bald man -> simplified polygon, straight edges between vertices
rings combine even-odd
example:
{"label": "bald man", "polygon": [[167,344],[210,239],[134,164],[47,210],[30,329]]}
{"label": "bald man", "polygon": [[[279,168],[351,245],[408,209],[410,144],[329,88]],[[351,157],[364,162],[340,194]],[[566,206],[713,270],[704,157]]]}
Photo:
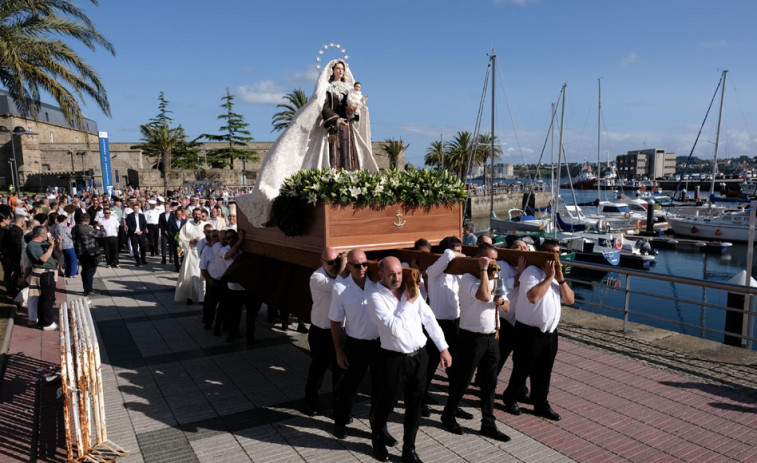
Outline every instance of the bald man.
{"label": "bald man", "polygon": [[388,461],[387,443],[383,432],[399,391],[404,390],[405,409],[402,462],[420,462],[415,449],[415,442],[420,420],[421,402],[425,391],[428,359],[425,347],[427,339],[423,331],[424,326],[440,353],[440,359],[443,367],[451,366],[452,360],[444,335],[431,309],[422,298],[405,290],[402,283],[402,267],[398,258],[387,257],[380,261],[380,282],[370,288],[367,300],[370,316],[378,329],[381,346],[378,363],[380,386],[372,421],[372,443],[374,457],[380,461]]}
{"label": "bald man", "polygon": [[323,250],[320,257],[321,266],[313,272],[310,278],[310,287],[313,304],[311,311],[311,326],[308,339],[312,361],[309,369],[305,391],[305,413],[309,416],[314,416],[318,413],[317,403],[318,395],[326,370],[332,368],[332,390],[336,391],[341,374],[341,370],[336,363],[336,355],[332,338],[329,314],[333,289],[338,277],[345,271],[346,263],[346,256],[340,255],[336,249],[328,247]]}

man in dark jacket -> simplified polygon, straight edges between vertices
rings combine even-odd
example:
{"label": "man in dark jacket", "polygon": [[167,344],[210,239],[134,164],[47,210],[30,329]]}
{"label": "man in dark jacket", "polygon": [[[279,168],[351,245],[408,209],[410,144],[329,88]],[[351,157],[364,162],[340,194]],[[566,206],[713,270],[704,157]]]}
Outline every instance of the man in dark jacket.
{"label": "man in dark jacket", "polygon": [[145,216],[141,212],[139,203],[133,204],[133,212],[125,217],[125,222],[127,235],[131,243],[133,253],[137,266],[146,264],[146,248],[147,244],[146,237],[148,230]]}
{"label": "man in dark jacket", "polygon": [[0,242],[2,250],[2,262],[5,279],[5,283],[8,294],[14,296],[18,291],[17,286],[21,270],[22,241],[24,233],[25,219],[23,215],[17,215],[14,220],[4,231],[2,238]]}
{"label": "man in dark jacket", "polygon": [[167,227],[168,238],[171,243],[171,251],[173,255],[175,268],[177,272],[180,270],[181,264],[181,259],[178,255],[178,246],[175,238],[177,234],[186,223],[187,219],[184,209],[179,208],[174,211],[171,218],[167,222]]}
{"label": "man in dark jacket", "polygon": [[90,226],[90,218],[89,214],[85,213],[80,216],[80,223],[75,226],[72,231],[72,238],[74,243],[74,247],[78,260],[82,267],[82,281],[85,296],[93,295],[97,293],[93,290],[93,278],[96,271],[100,249],[96,239],[105,237],[105,231],[99,226],[94,227]]}

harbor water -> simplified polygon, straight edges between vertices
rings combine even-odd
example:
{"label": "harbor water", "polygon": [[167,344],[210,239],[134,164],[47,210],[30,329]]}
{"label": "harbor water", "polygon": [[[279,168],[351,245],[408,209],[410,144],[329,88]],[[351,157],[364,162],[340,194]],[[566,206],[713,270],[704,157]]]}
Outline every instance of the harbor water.
{"label": "harbor water", "polygon": [[[673,321],[690,326],[685,326],[632,314],[628,320],[720,342],[725,338],[722,334],[705,331],[705,329],[725,330],[725,310],[702,306],[701,302],[723,306],[727,306],[727,292],[720,290],[704,288],[654,279],[656,275],[668,275],[722,283],[727,282],[746,268],[747,244],[735,243],[724,253],[706,253],[695,247],[677,246],[673,248],[657,248],[659,253],[652,267],[647,271],[649,278],[633,277],[631,286],[633,290],[664,296],[689,300],[694,303],[673,301],[649,295],[631,294],[629,306],[633,312]],[[623,308],[625,293],[622,289],[625,285],[625,276],[615,272],[590,272],[580,269],[570,276],[577,301],[576,306],[586,310],[622,319],[622,313],[609,309],[598,308],[592,304]],[[579,203],[597,200],[597,191],[588,191],[575,191],[576,199]],[[489,228],[488,219],[484,217],[473,217],[477,231]],[[569,204],[573,202],[570,190],[562,189],[560,194]],[[601,191],[601,198],[612,200],[617,193],[611,191]],[[753,276],[757,274],[757,258],[753,263]],[[595,212],[591,207],[583,207],[588,212]]]}

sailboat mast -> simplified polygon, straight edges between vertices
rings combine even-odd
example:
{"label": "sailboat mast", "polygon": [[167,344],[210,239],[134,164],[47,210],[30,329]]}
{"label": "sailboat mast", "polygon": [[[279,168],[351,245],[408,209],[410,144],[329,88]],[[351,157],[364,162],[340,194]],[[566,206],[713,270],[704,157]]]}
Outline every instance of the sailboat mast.
{"label": "sailboat mast", "polygon": [[601,79],[598,79],[598,120],[597,143],[597,160],[598,158],[597,167],[597,171],[596,175],[597,179],[597,199],[601,201],[601,159],[600,155],[601,151],[600,146],[601,124]]}
{"label": "sailboat mast", "polygon": [[710,189],[710,195],[712,196],[714,192],[715,179],[717,174],[718,169],[717,165],[718,157],[719,141],[721,126],[723,108],[724,102],[724,98],[725,88],[726,84],[727,70],[724,70],[722,74],[721,91],[721,96],[719,110],[719,114],[717,126],[715,145],[714,150],[714,159],[712,173],[712,179]]}
{"label": "sailboat mast", "polygon": [[490,153],[491,159],[490,164],[491,168],[490,197],[490,217],[492,217],[494,200],[494,132],[495,88],[495,76],[496,72],[495,70],[496,54],[493,49],[490,56],[491,64],[491,92],[491,131],[490,144],[491,142]]}

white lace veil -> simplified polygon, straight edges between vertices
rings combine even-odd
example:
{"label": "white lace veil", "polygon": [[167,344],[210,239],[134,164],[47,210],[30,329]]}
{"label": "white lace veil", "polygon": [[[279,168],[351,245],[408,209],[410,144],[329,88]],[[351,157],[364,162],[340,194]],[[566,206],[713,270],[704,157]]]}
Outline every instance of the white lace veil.
{"label": "white lace veil", "polygon": [[[284,180],[301,169],[313,169],[329,167],[329,150],[326,131],[323,125],[321,113],[325,102],[333,65],[341,59],[335,59],[325,65],[317,80],[314,92],[307,102],[294,116],[290,124],[271,147],[264,160],[255,186],[251,194],[237,197],[236,201],[238,206],[255,227],[264,227],[270,219],[272,202],[278,196],[280,187]],[[370,120],[367,108],[362,108],[359,121],[356,125],[354,131],[359,161],[362,168],[374,171],[378,170],[371,148]],[[355,82],[349,67],[345,65],[344,80],[351,88]]]}

